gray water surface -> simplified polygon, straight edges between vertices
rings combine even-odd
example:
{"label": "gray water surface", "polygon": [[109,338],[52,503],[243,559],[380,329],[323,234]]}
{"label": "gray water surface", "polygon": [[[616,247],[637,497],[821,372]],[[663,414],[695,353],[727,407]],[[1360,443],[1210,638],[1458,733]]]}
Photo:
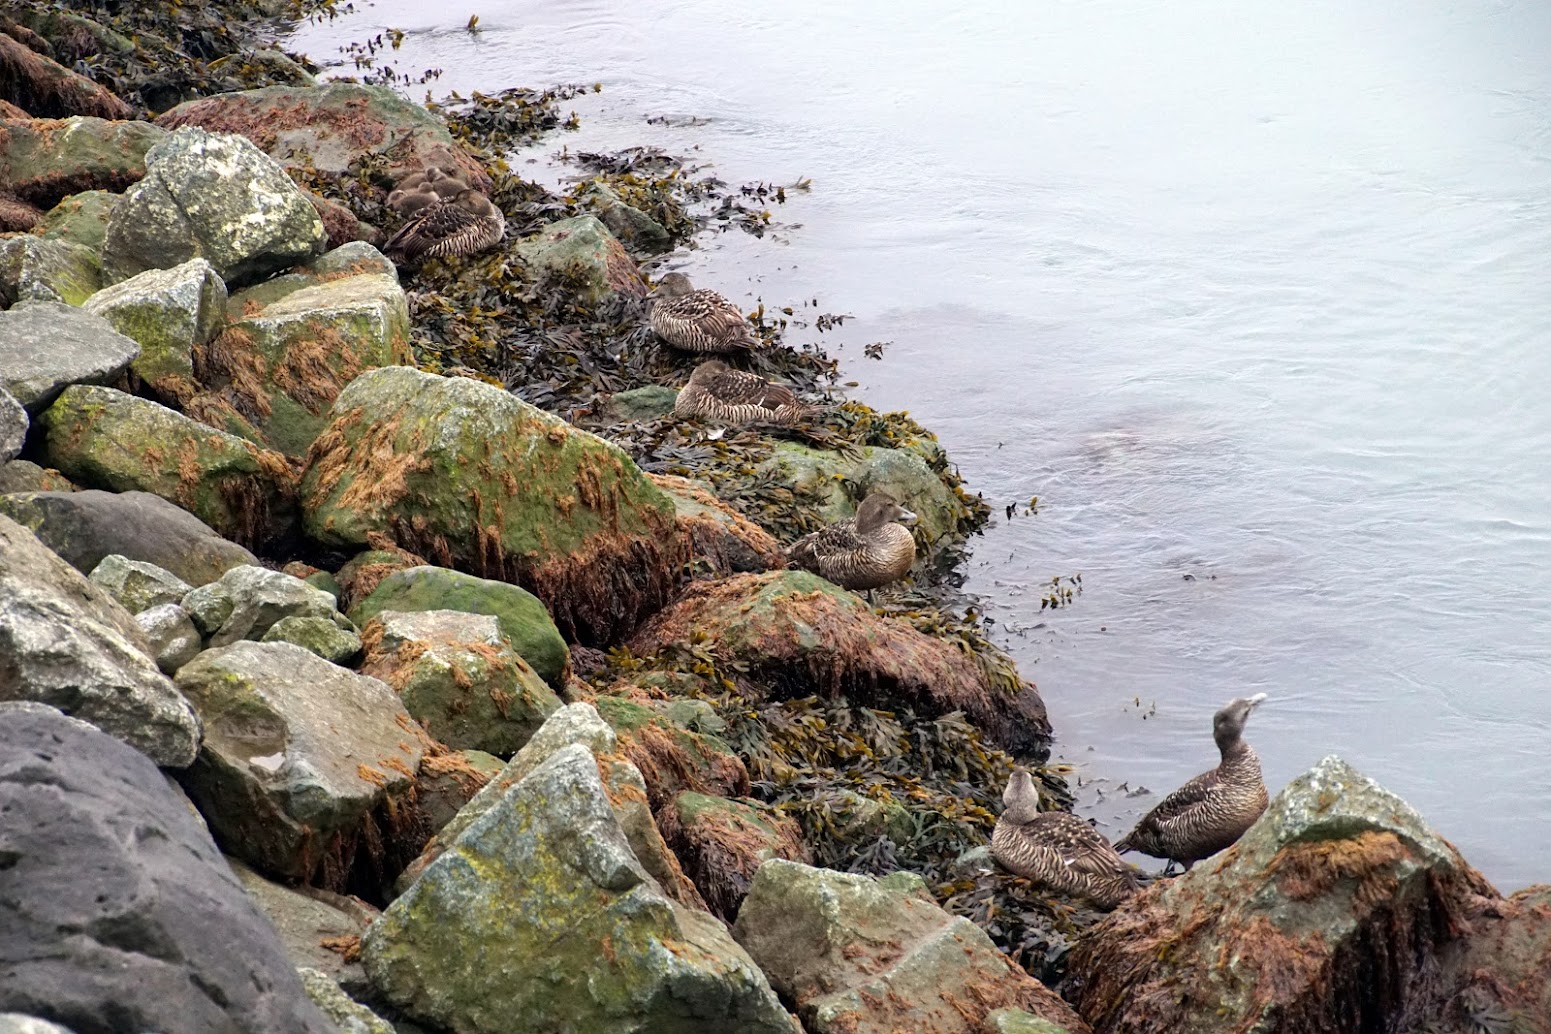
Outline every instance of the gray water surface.
{"label": "gray water surface", "polygon": [[[1249,727],[1273,791],[1327,753],[1339,753],[1413,804],[1504,890],[1551,877],[1551,340],[1551,6],[1514,0],[1334,2],[1095,0],[943,7],[923,1],[757,4],[480,0],[466,9],[416,0],[385,0],[351,17],[302,31],[296,45],[318,59],[387,25],[409,30],[400,69],[444,68],[432,92],[601,81],[605,92],[572,102],[585,124],[523,157],[649,143],[702,160],[728,181],[814,182],[773,214],[796,227],[761,241],[726,233],[674,264],[752,307],[810,300],[856,318],[825,338],[874,405],[906,409],[938,432],[974,487],[997,508],[1038,495],[1040,514],[999,521],[975,547],[970,581],[1026,675],[1038,681],[1058,730],[1057,755],[1077,766],[1084,806],[1115,837],[1164,791],[1214,762],[1210,712],[1236,694],[1271,694]],[[1039,611],[1050,577],[1079,574],[1085,590],[1068,609]],[[882,362],[862,358],[870,341],[889,341]]]}

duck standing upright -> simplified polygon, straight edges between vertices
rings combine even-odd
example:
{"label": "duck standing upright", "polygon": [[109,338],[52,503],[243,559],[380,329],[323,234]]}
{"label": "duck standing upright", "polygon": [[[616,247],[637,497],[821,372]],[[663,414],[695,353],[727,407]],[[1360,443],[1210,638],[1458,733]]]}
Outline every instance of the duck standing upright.
{"label": "duck standing upright", "polygon": [[1138,822],[1134,829],[1114,845],[1119,853],[1133,850],[1182,864],[1187,871],[1194,863],[1234,844],[1267,807],[1268,799],[1257,754],[1243,738],[1243,729],[1251,712],[1267,697],[1264,693],[1231,701],[1214,715],[1213,735],[1222,757],[1218,766],[1191,779],[1160,802]]}
{"label": "duck standing upright", "polygon": [[719,360],[712,359],[699,364],[676,397],[674,412],[678,417],[710,419],[730,424],[742,424],[760,422],[785,425],[796,423],[808,415],[809,410],[789,388],[773,383],[754,373],[736,370]]}
{"label": "duck standing upright", "polygon": [[1004,811],[993,830],[991,845],[992,856],[1007,870],[1062,893],[1088,898],[1104,909],[1112,909],[1139,888],[1135,872],[1097,830],[1075,815],[1062,811],[1041,812],[1031,773],[1021,766],[1014,769],[1003,794]]}
{"label": "duck standing upright", "polygon": [[667,343],[684,351],[699,353],[724,353],[758,349],[761,342],[738,307],[714,291],[694,288],[688,277],[681,273],[671,273],[663,277],[649,295],[653,301],[650,319],[651,329]]}
{"label": "duck standing upright", "polygon": [[892,583],[907,574],[916,557],[913,535],[897,521],[914,519],[916,515],[901,506],[887,493],[873,492],[862,501],[855,516],[806,535],[787,548],[786,557],[792,565],[818,574],[843,588],[870,590]]}

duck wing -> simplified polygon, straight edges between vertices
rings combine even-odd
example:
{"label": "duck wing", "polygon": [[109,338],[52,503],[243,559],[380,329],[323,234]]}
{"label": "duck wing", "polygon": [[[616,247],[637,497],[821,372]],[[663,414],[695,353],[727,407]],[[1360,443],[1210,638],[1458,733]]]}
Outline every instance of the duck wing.
{"label": "duck wing", "polygon": [[784,406],[798,405],[797,395],[784,386],[772,383],[756,374],[730,369],[712,379],[707,388],[718,399],[729,404],[754,406],[774,412]]}
{"label": "duck wing", "polygon": [[1063,863],[1075,872],[1104,876],[1130,872],[1130,868],[1119,856],[1108,840],[1088,823],[1073,815],[1061,811],[1040,814],[1033,824],[1046,844],[1061,855]]}
{"label": "duck wing", "polygon": [[466,253],[474,249],[473,245],[488,234],[489,228],[484,220],[460,206],[446,201],[430,204],[403,225],[383,246],[384,254],[397,254],[406,259],[413,259],[423,255],[434,256]]}
{"label": "duck wing", "polygon": [[802,567],[816,571],[824,559],[855,552],[861,549],[865,544],[856,529],[855,519],[851,518],[811,533],[797,540],[787,550],[788,559]]}
{"label": "duck wing", "polygon": [[1114,845],[1117,850],[1134,849],[1157,855],[1151,848],[1173,827],[1188,820],[1193,813],[1204,807],[1211,798],[1220,781],[1218,771],[1214,769],[1196,776],[1169,794],[1140,820],[1132,831]]}

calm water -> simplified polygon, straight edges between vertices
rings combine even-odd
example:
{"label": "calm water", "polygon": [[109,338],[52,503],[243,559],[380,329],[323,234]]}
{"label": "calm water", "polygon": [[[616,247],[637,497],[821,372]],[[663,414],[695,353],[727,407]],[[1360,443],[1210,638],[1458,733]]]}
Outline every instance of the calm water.
{"label": "calm water", "polygon": [[[996,506],[1038,495],[1041,513],[998,522],[975,549],[971,580],[1027,674],[1039,682],[1059,731],[1058,755],[1080,766],[1085,807],[1115,834],[1157,797],[1126,798],[1119,784],[1165,790],[1215,761],[1209,714],[1235,694],[1270,693],[1250,728],[1273,789],[1334,751],[1412,802],[1504,890],[1551,878],[1551,243],[1551,5],[1509,0],[1339,2],[1102,0],[1019,5],[788,1],[757,6],[678,0],[649,3],[483,0],[459,8],[417,0],[386,0],[344,21],[304,31],[298,45],[318,58],[390,24],[410,31],[399,67],[446,69],[435,92],[602,80],[605,92],[573,103],[585,126],[527,155],[648,143],[698,155],[728,181],[815,182],[776,215],[801,227],[764,241],[727,233],[681,261],[681,269],[751,305],[812,299],[856,318],[830,336],[871,403],[908,410],[938,431],[971,481]],[[1040,614],[1038,599],[1051,576],[1081,573],[1085,590],[1071,608]],[[861,357],[868,341],[890,341],[881,363]],[[477,10],[483,32],[473,38],[461,27]]]}

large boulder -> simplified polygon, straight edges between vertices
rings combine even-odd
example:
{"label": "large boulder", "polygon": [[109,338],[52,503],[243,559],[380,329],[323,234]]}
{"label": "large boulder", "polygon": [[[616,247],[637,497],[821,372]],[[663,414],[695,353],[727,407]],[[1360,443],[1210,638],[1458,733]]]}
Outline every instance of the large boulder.
{"label": "large boulder", "polygon": [[272,928],[244,893],[196,816],[147,758],[91,727],[40,705],[12,705],[0,715],[0,884],[0,1012],[14,1010],[60,1023],[78,1034],[156,1031],[166,1034],[333,1034],[323,1016],[308,1002]]}
{"label": "large boulder", "polygon": [[34,416],[46,409],[67,386],[74,384],[105,384],[120,376],[141,353],[137,342],[121,334],[100,317],[60,302],[35,302],[0,312],[0,384]]}
{"label": "large boulder", "polygon": [[106,591],[133,615],[159,605],[178,603],[194,588],[185,581],[155,565],[114,554],[106,557],[89,573],[89,580]]}
{"label": "large boulder", "polygon": [[712,912],[729,922],[734,920],[759,868],[774,857],[792,861],[812,861],[795,821],[755,802],[734,800],[688,791],[681,793],[657,813],[656,820],[665,842],[678,858]]}
{"label": "large boulder", "polygon": [[345,886],[358,848],[371,854],[378,833],[371,813],[389,797],[402,795],[412,784],[424,748],[396,695],[383,683],[336,666],[293,644],[244,642],[205,651],[178,671],[177,686],[200,712],[206,735],[195,764],[182,775],[183,786],[210,822],[213,833],[229,852],[271,876],[339,888]]}
{"label": "large boulder", "polygon": [[279,622],[286,618],[315,617],[328,620],[341,629],[354,631],[350,621],[336,611],[334,596],[290,575],[255,565],[244,565],[227,570],[219,579],[191,591],[181,602],[214,647],[227,646],[243,640],[260,640]]}
{"label": "large boulder", "polygon": [[167,135],[163,129],[146,122],[108,120],[81,116],[59,119],[8,120],[0,125],[0,168],[4,173],[5,188],[46,211],[68,195],[91,190],[121,191],[146,175],[146,153]]}
{"label": "large boulder", "polygon": [[98,256],[87,247],[71,242],[34,236],[21,236],[0,242],[0,307],[9,307],[20,303],[38,301],[80,305],[101,287],[102,273]]}
{"label": "large boulder", "polygon": [[131,365],[132,374],[167,397],[175,397],[193,381],[193,348],[209,342],[225,322],[227,295],[225,284],[205,258],[196,258],[168,269],[151,269],[97,292],[84,302],[85,310],[100,316],[141,346],[141,354]]}
{"label": "large boulder", "polygon": [[0,466],[17,457],[22,450],[30,424],[29,418],[25,409],[4,387],[0,385]]}
{"label": "large boulder", "polygon": [[121,196],[117,193],[98,190],[89,190],[68,196],[44,214],[37,228],[45,239],[62,241],[83,246],[100,255],[113,207]]}
{"label": "large boulder", "polygon": [[460,377],[444,378],[397,366],[362,374],[343,391],[333,406],[330,425],[314,444],[301,492],[308,535],[327,546],[364,547],[373,533],[390,535],[399,545],[440,564],[521,584],[544,601],[563,634],[586,645],[609,644],[667,601],[685,554],[675,531],[673,506],[620,448],[489,385]]}
{"label": "large boulder", "polygon": [[716,575],[756,572],[785,567],[784,549],[772,535],[716,497],[708,484],[686,478],[653,474],[650,479],[673,501],[679,531],[690,547],[693,561],[705,570]]}
{"label": "large boulder", "polygon": [[1036,753],[1048,744],[1050,728],[1042,700],[1034,686],[1017,678],[1010,665],[998,667],[945,639],[929,636],[896,619],[879,617],[857,596],[807,572],[783,571],[696,583],[675,604],[650,619],[629,644],[638,657],[687,647],[707,651],[719,670],[731,672],[750,696],[776,698],[845,694],[856,703],[883,707],[908,706],[930,718],[957,710],[1004,748],[1019,754]]}
{"label": "large boulder", "polygon": [[[684,707],[697,701],[653,701],[649,704],[615,695],[598,695],[591,703],[618,738],[618,752],[627,758],[643,773],[652,807],[658,810],[685,791],[717,797],[745,796],[751,788],[744,762],[716,734],[688,727],[697,723],[681,720],[674,706]],[[615,688],[629,691],[627,684]]]}
{"label": "large boulder", "polygon": [[595,758],[586,747],[576,743],[557,752],[508,789],[488,812],[472,824],[366,932],[361,957],[373,982],[386,998],[413,1018],[462,1034],[504,1034],[518,1015],[527,1029],[614,1033],[712,1029],[723,1034],[794,1034],[798,1030],[757,968],[713,917],[669,900],[637,860],[615,816]]}
{"label": "large boulder", "polygon": [[141,751],[158,764],[169,767],[187,766],[194,758],[200,739],[200,724],[188,704],[153,663],[148,642],[130,614],[104,592],[46,548],[28,529],[0,516],[0,700],[26,700],[50,705],[88,722]]}
{"label": "large boulder", "polygon": [[79,385],[67,388],[38,421],[45,434],[45,460],[80,484],[121,492],[147,491],[176,503],[227,537],[250,547],[277,540],[290,529],[295,520],[295,474],[282,455],[258,448],[251,442],[200,423],[160,404],[106,387]]}
{"label": "large boulder", "polygon": [[977,1034],[986,1015],[999,1008],[1018,1007],[1078,1034],[1088,1029],[1065,1002],[1002,955],[979,927],[940,908],[917,875],[900,871],[880,880],[773,859],[760,867],[734,926],[734,935],[782,995],[795,1004],[809,1034],[892,1034],[901,1029],[922,1034]]}
{"label": "large boulder", "polygon": [[164,268],[198,257],[205,257],[227,284],[258,279],[322,251],[326,240],[323,224],[303,191],[292,182],[281,166],[244,138],[232,135],[213,135],[198,129],[181,129],[156,144],[145,154],[147,169],[144,178],[124,192],[110,219],[102,256],[105,267],[121,280],[147,269]]}
{"label": "large boulder", "polygon": [[83,574],[89,574],[107,555],[118,554],[131,559],[151,563],[196,586],[215,580],[232,567],[259,562],[247,549],[222,538],[194,515],[155,495],[142,492],[113,493],[90,489],[86,491],[50,491],[0,495],[0,513],[28,527],[46,546]]}
{"label": "large boulder", "polygon": [[567,278],[569,283],[578,287],[580,296],[585,301],[596,304],[617,295],[640,298],[647,294],[647,286],[636,265],[620,243],[595,216],[581,215],[551,223],[539,232],[520,238],[512,248],[527,265],[538,273]]}

